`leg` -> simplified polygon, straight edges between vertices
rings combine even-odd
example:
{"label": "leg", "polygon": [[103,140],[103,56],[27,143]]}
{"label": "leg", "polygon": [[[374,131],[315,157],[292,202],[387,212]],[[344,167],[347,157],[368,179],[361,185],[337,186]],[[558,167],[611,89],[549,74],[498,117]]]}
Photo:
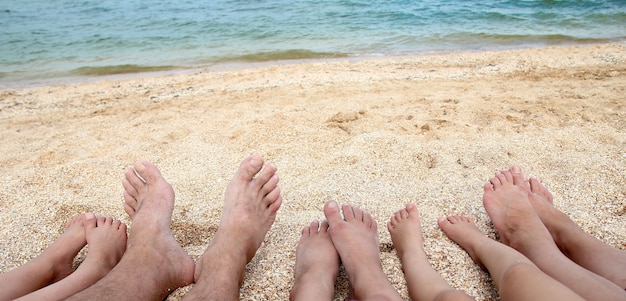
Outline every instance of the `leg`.
{"label": "leg", "polygon": [[231,300],[239,300],[239,288],[243,281],[246,265],[254,256],[272,225],[282,201],[279,189],[277,185],[279,180],[275,165],[268,163],[261,172],[264,162],[260,156],[250,156],[242,162],[234,177],[229,184],[225,194],[224,206],[218,231],[197,264],[194,276],[196,283],[187,296],[188,299]]}
{"label": "leg", "polygon": [[162,300],[171,292],[180,287],[190,284],[193,280],[194,264],[192,260],[172,235],[170,227],[172,213],[174,206],[174,192],[171,186],[162,176],[159,170],[152,163],[145,161],[137,161],[133,168],[128,168],[125,172],[124,189],[125,209],[133,221],[128,240],[128,247],[120,262],[103,279],[69,299],[78,300],[95,299],[106,300]]}
{"label": "leg", "polygon": [[570,289],[541,271],[527,258],[512,248],[488,238],[480,231],[468,217],[462,216],[441,217],[437,222],[446,235],[466,250],[474,261],[488,270],[503,300],[584,300]]}
{"label": "leg", "polygon": [[[626,253],[614,247],[609,245],[586,233],[574,222],[565,214],[553,206],[552,201],[552,195],[543,184],[536,179],[530,178],[529,185],[523,186],[527,189],[528,197],[533,208],[551,234],[556,243],[563,253],[573,261],[585,268],[615,283],[622,288],[626,290]],[[509,170],[514,174],[521,174],[521,177],[525,177],[520,167],[514,166]]]}
{"label": "leg", "polygon": [[48,247],[36,258],[15,269],[5,273],[0,274],[0,300],[11,300],[23,296],[67,277],[73,270],[73,260],[78,253],[86,244],[85,232],[83,223],[86,217],[90,219],[96,218],[92,213],[87,213],[75,217],[67,223],[63,234]]}
{"label": "leg", "polygon": [[306,227],[302,230],[302,235],[296,249],[295,280],[294,285],[290,293],[290,300],[332,300],[334,296],[334,287],[339,271],[339,257],[328,232],[328,222],[324,221],[320,225],[317,221],[313,221],[310,226]]}
{"label": "leg", "polygon": [[388,230],[391,236],[393,244],[401,261],[411,299],[416,301],[421,300],[475,300],[463,292],[453,289],[432,267],[429,263],[423,248],[423,241],[419,213],[417,207],[413,204],[407,204],[405,208],[395,213],[391,218],[387,225]]}
{"label": "leg", "polygon": [[88,248],[88,253],[84,262],[79,266],[77,270],[62,280],[38,290],[19,299],[20,300],[60,300],[68,297],[87,288],[102,278],[118,263],[126,249],[127,236],[125,224],[112,218],[100,217],[94,218],[86,216],[84,223]]}
{"label": "leg", "polygon": [[600,300],[622,300],[626,296],[626,292],[613,283],[585,269],[573,262],[560,251],[549,232],[533,209],[528,198],[524,180],[521,174],[513,174],[509,170],[505,170],[493,177],[484,187],[483,204],[491,220],[504,243],[512,247],[527,257],[544,272],[573,290],[585,299]]}
{"label": "leg", "polygon": [[377,224],[370,214],[360,209],[346,205],[342,206],[344,219],[342,219],[336,202],[328,201],[323,210],[329,224],[329,232],[333,243],[340,256],[347,273],[349,281],[356,297],[360,300],[400,300],[401,298],[398,293],[393,287],[384,273],[380,259],[377,231]]}

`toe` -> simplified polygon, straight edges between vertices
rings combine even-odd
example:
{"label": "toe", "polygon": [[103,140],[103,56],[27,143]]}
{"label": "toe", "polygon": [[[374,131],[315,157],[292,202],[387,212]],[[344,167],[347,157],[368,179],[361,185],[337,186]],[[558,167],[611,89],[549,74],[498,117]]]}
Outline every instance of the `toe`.
{"label": "toe", "polygon": [[251,181],[255,176],[261,169],[263,167],[264,161],[262,157],[258,155],[252,155],[243,160],[239,167],[237,171],[237,178],[243,181],[247,182]]}
{"label": "toe", "polygon": [[263,193],[267,193],[265,192],[270,191],[274,187],[271,187],[277,185],[278,181],[278,177],[276,175],[277,168],[273,163],[268,163],[258,175],[254,182],[256,187]]}
{"label": "toe", "polygon": [[315,221],[312,221],[309,227],[310,227],[310,231],[311,235],[317,235],[315,234],[319,233],[319,223],[316,219]]}
{"label": "toe", "polygon": [[328,232],[329,225],[328,221],[324,220],[320,225],[320,229],[319,232],[323,234]]}
{"label": "toe", "polygon": [[[520,168],[514,165],[509,172],[510,175],[511,173],[512,180],[515,185],[518,185],[523,186],[525,183],[525,177],[523,173],[521,173],[521,168]],[[514,168],[515,167],[517,167],[517,170],[519,170],[519,172],[513,172]]]}
{"label": "toe", "polygon": [[329,226],[334,226],[339,224],[343,222],[343,220],[340,215],[339,210],[338,204],[334,201],[329,201],[325,204],[324,209],[324,214],[328,222]]}
{"label": "toe", "polygon": [[279,181],[279,179],[278,175],[274,174],[264,183],[261,189],[261,195],[265,195],[271,192],[276,188]]}
{"label": "toe", "polygon": [[413,215],[414,214],[418,214],[418,209],[416,205],[412,203],[408,203],[405,208],[409,216]]}
{"label": "toe", "polygon": [[309,237],[310,235],[310,226],[307,226],[303,227],[303,228],[301,232],[303,237]]}
{"label": "toe", "polygon": [[[356,222],[357,221],[364,221],[364,219],[366,214],[367,213],[360,209],[361,208],[352,207],[352,210],[354,214]],[[344,214],[345,216],[345,211]]]}
{"label": "toe", "polygon": [[266,205],[268,206],[272,204],[277,201],[280,197],[280,189],[279,187],[275,187],[271,192],[266,195],[265,194],[264,200]]}
{"label": "toe", "polygon": [[86,229],[92,229],[97,227],[97,217],[92,213],[86,213],[85,216],[85,220],[84,218],[83,223]]}
{"label": "toe", "polygon": [[490,182],[486,182],[488,183],[485,183],[483,187],[485,192],[492,192],[494,191],[494,187],[492,183]]}
{"label": "toe", "polygon": [[493,177],[489,180],[489,182],[492,186],[493,190],[497,189],[498,188],[503,184],[498,176],[497,175]]}
{"label": "toe", "polygon": [[125,169],[124,175],[125,173],[125,180],[123,181],[123,185],[126,191],[127,191],[132,194],[137,195],[137,191],[142,187],[146,184],[145,183],[143,179],[138,175],[134,168],[129,168]]}
{"label": "toe", "polygon": [[356,219],[356,215],[354,210],[355,208],[349,205],[343,205],[342,207],[343,217],[344,215],[344,220],[348,222],[354,221]]}

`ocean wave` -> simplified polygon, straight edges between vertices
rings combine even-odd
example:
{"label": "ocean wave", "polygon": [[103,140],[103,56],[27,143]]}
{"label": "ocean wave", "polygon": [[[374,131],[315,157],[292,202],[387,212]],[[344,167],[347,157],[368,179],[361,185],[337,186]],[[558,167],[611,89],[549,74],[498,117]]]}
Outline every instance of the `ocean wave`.
{"label": "ocean wave", "polygon": [[98,66],[90,66],[82,67],[74,69],[69,72],[70,75],[91,76],[111,75],[120,74],[138,73],[164,71],[171,70],[179,68],[175,66],[145,66],[129,64],[124,64],[122,65]]}
{"label": "ocean wave", "polygon": [[293,49],[289,50],[285,50],[261,52],[240,55],[224,56],[215,60],[216,63],[235,62],[261,62],[285,60],[315,59],[348,57],[350,55],[346,53],[318,52],[302,49]]}

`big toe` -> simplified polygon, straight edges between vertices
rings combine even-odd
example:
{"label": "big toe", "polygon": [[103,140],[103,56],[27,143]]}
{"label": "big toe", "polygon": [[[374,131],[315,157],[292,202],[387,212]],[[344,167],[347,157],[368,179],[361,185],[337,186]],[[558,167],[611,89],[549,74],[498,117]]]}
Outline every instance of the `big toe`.
{"label": "big toe", "polygon": [[148,161],[142,160],[143,161],[138,161],[133,165],[134,169],[141,178],[147,183],[152,183],[156,181],[161,178],[161,174],[158,168],[152,163]]}
{"label": "big toe", "polygon": [[263,167],[264,161],[262,157],[258,155],[252,155],[243,160],[238,169],[237,174],[238,178],[243,181],[247,182],[252,180],[255,176],[261,169]]}
{"label": "big toe", "polygon": [[85,213],[84,217],[83,224],[88,231],[97,227],[97,217],[92,213]]}
{"label": "big toe", "polygon": [[338,204],[334,201],[327,201],[324,207],[324,214],[327,220],[330,227],[339,223],[343,222],[343,220],[340,215],[339,210]]}
{"label": "big toe", "polygon": [[525,175],[522,171],[521,167],[517,166],[512,166],[509,170],[511,174],[513,181],[514,184],[517,185],[524,185],[525,183]]}

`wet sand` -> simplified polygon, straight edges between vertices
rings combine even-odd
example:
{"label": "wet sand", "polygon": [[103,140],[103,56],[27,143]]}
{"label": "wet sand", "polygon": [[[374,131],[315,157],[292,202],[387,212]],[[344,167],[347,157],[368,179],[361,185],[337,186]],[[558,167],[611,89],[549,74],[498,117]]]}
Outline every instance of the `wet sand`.
{"label": "wet sand", "polygon": [[[284,202],[264,244],[250,264],[241,294],[241,300],[286,300],[292,283],[295,248],[302,227],[314,219],[323,219],[322,205],[328,198],[367,209],[379,223],[381,259],[392,283],[408,299],[403,275],[385,225],[392,213],[410,201],[417,204],[421,212],[426,251],[434,267],[454,286],[482,300],[494,300],[497,293],[488,275],[480,270],[461,248],[448,239],[435,223],[440,215],[458,213],[470,215],[487,235],[496,237],[481,202],[482,186],[494,173],[517,163],[530,175],[542,178],[555,196],[555,205],[573,218],[585,231],[618,248],[626,249],[626,44],[607,44],[491,52],[462,53],[405,58],[311,63],[103,81],[91,83],[22,89],[0,90],[0,220],[0,272],[11,269],[34,257],[61,233],[63,226],[73,215],[88,211],[129,221],[122,207],[122,170],[139,158],[154,161],[175,189],[177,198],[173,219],[174,235],[196,260],[218,227],[223,193],[239,162],[249,154],[258,153],[278,166]],[[348,279],[341,274],[337,287],[337,299],[345,299]],[[168,299],[179,300],[189,287],[177,291]]]}

